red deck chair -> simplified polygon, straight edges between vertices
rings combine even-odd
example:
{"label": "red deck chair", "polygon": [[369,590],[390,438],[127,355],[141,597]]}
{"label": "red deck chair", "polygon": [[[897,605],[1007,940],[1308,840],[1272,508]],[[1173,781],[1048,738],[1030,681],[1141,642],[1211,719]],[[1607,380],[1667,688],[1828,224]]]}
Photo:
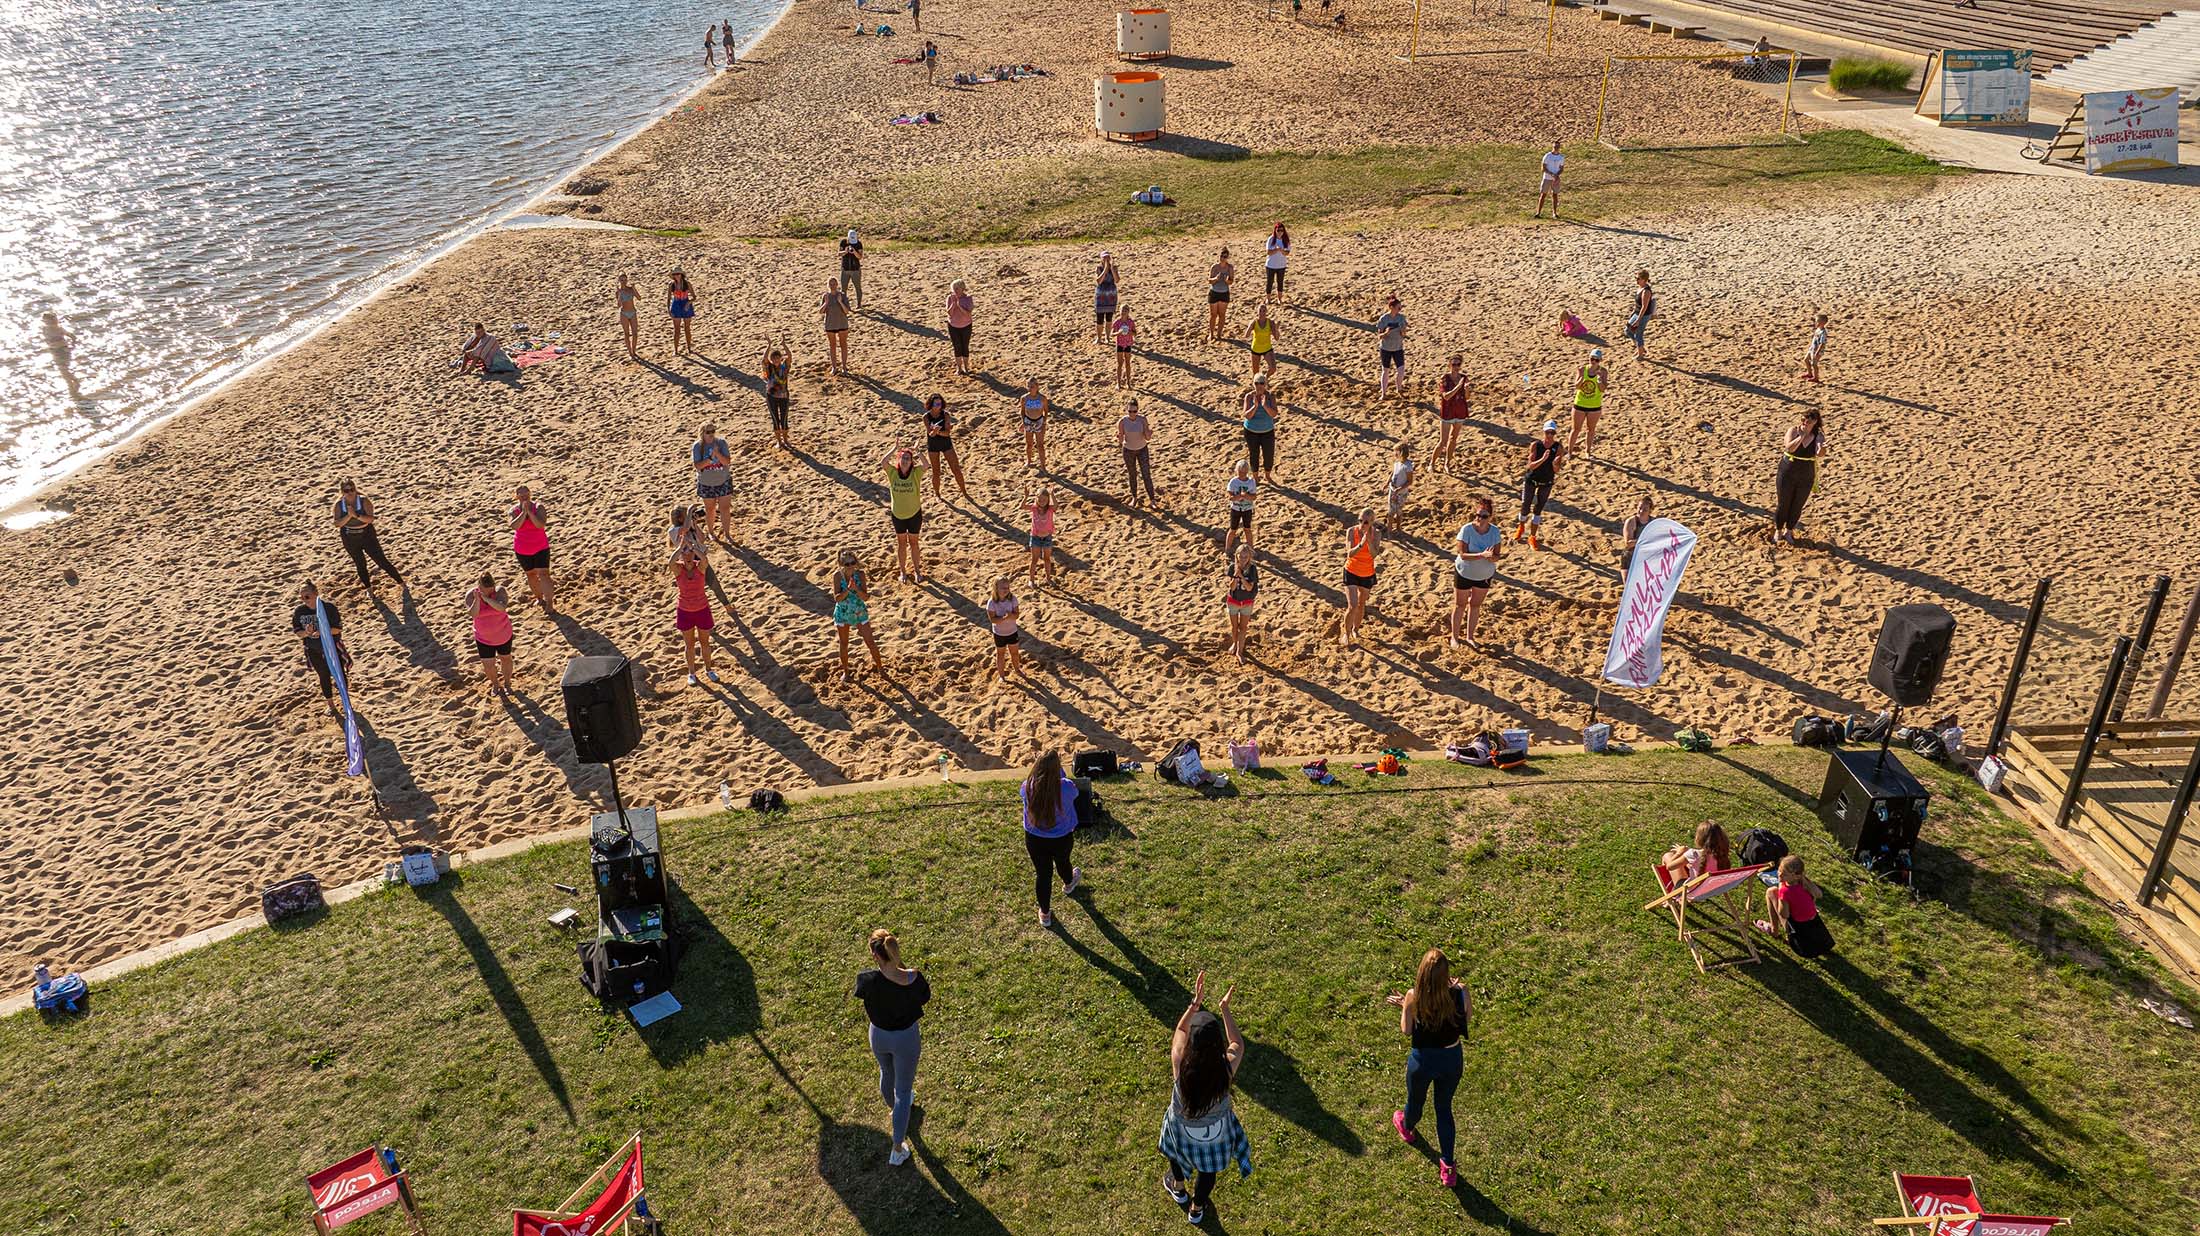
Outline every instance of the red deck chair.
{"label": "red deck chair", "polygon": [[2057,1227],[2069,1222],[2066,1218],[1985,1214],[1974,1183],[1969,1176],[1912,1175],[1898,1172],[1893,1175],[1905,1218],[1873,1220],[1876,1226],[1924,1227],[1932,1236],[2045,1236]]}
{"label": "red deck chair", "polygon": [[[1653,870],[1663,894],[1643,909],[1667,911],[1675,921],[1679,940],[1688,948],[1700,972],[1729,965],[1760,962],[1747,916],[1749,890],[1757,884],[1757,874],[1771,865],[1761,864],[1711,873],[1676,884],[1662,863],[1653,862]],[[1686,916],[1691,905],[1716,899],[1728,911],[1747,957],[1734,956],[1708,963]],[[1742,895],[1738,902],[1734,896],[1738,891]]]}

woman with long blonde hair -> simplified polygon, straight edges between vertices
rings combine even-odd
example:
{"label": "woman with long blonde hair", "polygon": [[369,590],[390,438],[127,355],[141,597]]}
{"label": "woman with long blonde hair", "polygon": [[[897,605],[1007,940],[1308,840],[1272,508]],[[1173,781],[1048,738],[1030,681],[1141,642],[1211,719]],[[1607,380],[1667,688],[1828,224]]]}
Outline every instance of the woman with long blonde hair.
{"label": "woman with long blonde hair", "polygon": [[869,1026],[869,1041],[879,1068],[880,1096],[892,1111],[889,1164],[898,1166],[910,1158],[907,1136],[913,1099],[913,1079],[921,1048],[918,1025],[922,1008],[932,994],[925,976],[902,963],[898,937],[884,928],[872,931],[867,945],[874,967],[858,974],[854,993],[863,1004]]}
{"label": "woman with long blonde hair", "polygon": [[1439,1149],[1439,1182],[1447,1189],[1455,1186],[1458,1179],[1454,1156],[1456,1130],[1451,1103],[1463,1071],[1463,1044],[1471,1014],[1471,1003],[1464,985],[1452,975],[1449,961],[1442,949],[1432,948],[1422,957],[1411,989],[1388,997],[1388,1002],[1400,1009],[1400,1029],[1411,1042],[1407,1065],[1407,1105],[1394,1113],[1393,1125],[1401,1139],[1408,1144],[1417,1142],[1416,1126],[1429,1091],[1433,1087]]}

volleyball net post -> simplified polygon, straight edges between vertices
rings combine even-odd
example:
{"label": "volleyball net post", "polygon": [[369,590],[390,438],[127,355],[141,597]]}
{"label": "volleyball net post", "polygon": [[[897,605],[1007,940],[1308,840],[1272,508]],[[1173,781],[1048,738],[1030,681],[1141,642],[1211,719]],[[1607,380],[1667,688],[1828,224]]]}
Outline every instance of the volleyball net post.
{"label": "volleyball net post", "polygon": [[[1799,53],[1791,49],[1770,48],[1763,51],[1743,51],[1719,53],[1638,55],[1608,55],[1599,88],[1594,138],[1600,145],[1617,152],[1631,150],[1641,151],[1732,148],[1756,145],[1798,143],[1804,140],[1794,129],[1793,93],[1799,70]],[[1702,64],[1726,61],[1771,61],[1785,56],[1787,63],[1777,132],[1750,140],[1665,146],[1624,146],[1610,136],[1609,110],[1610,90],[1616,68],[1629,63],[1661,62],[1668,63],[1692,62]]]}

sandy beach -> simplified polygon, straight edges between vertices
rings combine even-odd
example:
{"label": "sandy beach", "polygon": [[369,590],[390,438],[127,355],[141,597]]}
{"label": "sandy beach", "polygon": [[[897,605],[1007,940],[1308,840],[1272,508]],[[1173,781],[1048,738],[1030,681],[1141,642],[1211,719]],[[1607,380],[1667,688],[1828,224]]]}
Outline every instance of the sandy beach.
{"label": "sandy beach", "polygon": [[[1387,42],[1265,22],[1246,4],[1180,11],[1170,116],[1175,152],[1102,146],[1090,133],[1092,72],[1115,63],[1106,13],[1017,15],[989,0],[927,7],[949,71],[1001,59],[1044,63],[1048,81],[929,93],[838,5],[798,7],[744,66],[594,169],[611,187],[569,206],[585,216],[700,234],[506,229],[479,238],[49,495],[72,518],[1,536],[0,813],[12,897],[0,909],[0,967],[87,965],[251,909],[263,884],[305,870],[332,884],[373,874],[407,842],[458,850],[579,823],[609,797],[602,770],[576,764],[556,680],[573,653],[620,651],[637,662],[645,743],[619,770],[628,803],[677,805],[778,787],[1021,763],[1045,747],[1156,752],[1178,737],[1258,737],[1272,756],[1394,743],[1427,746],[1508,723],[1555,741],[1579,735],[1613,619],[1619,523],[1644,493],[1703,537],[1667,631],[1664,683],[1603,699],[1623,738],[1700,725],[1724,739],[1783,734],[1797,713],[1876,707],[1864,670],[1885,605],[1938,601],[1960,624],[1939,707],[1983,732],[2035,578],[2058,575],[2057,638],[2073,651],[2132,625],[2147,577],[2200,571],[2191,525],[2200,435],[2184,405],[2199,369],[2200,274],[2189,257],[2200,201],[2170,186],[1973,175],[1890,193],[1696,203],[1614,224],[1532,223],[1532,157],[1513,224],[1456,228],[1414,209],[1298,225],[1281,325],[1279,471],[1258,501],[1264,584],[1249,667],[1225,654],[1220,545],[1265,214],[1211,237],[928,247],[873,233],[847,378],[827,375],[815,302],[838,265],[828,232],[945,203],[987,210],[990,165],[1029,175],[1058,159],[1167,162],[1204,146],[1334,150],[1383,140],[1543,142],[1542,107],[1575,109],[1608,43],[1665,41],[1563,13],[1564,67],[1521,55],[1398,65]],[[1477,652],[1446,647],[1451,542],[1476,494],[1492,496],[1508,529],[1529,433],[1566,400],[1585,346],[1553,334],[1562,307],[1609,340],[1613,379],[1598,457],[1562,469],[1542,552],[1506,558]],[[687,445],[706,420],[732,441],[738,543],[711,556],[721,683],[686,685],[663,551],[668,508],[694,499]],[[1345,521],[1382,498],[1395,443],[1435,444],[1434,376],[1457,350],[1477,388],[1459,475],[1423,473],[1381,561],[1366,648],[1337,646]],[[1012,398],[1035,375],[1056,405],[1048,447],[1060,508],[1058,585],[1021,582],[1029,680],[995,684],[980,606],[990,581],[1023,565],[1030,492]],[[881,463],[935,390],[951,400],[972,500],[925,498],[926,584],[895,582]],[[1133,393],[1152,418],[1160,511],[1130,510],[1113,429],[1123,398],[1090,321],[1092,264],[1112,249],[1141,329]],[[373,781],[343,777],[341,735],[289,633],[290,594],[311,575],[345,614]],[[1798,548],[1773,550],[1768,530],[1780,436],[1806,405],[1826,414],[1831,456]],[[826,580],[839,549],[863,554],[887,671],[838,682]],[[519,690],[507,700],[483,692],[460,597],[483,568],[514,590]],[[455,376],[447,364],[472,321],[560,332],[574,354],[503,381]],[[359,588],[327,516],[343,475],[381,506],[382,541],[412,587]],[[525,608],[503,512],[521,482],[547,508],[562,617]],[[1372,320],[1393,290],[1405,301],[1412,399],[1377,404]],[[794,345],[793,454],[772,447],[756,369],[765,338]],[[698,288],[697,356],[671,356],[658,289],[677,263]],[[1619,320],[1635,268],[1653,269],[1661,297],[1648,364],[1632,359]],[[975,379],[953,376],[940,299],[958,277],[976,296]],[[1205,273],[1225,242],[1240,265],[1231,341],[1203,339]],[[2092,653],[2070,652],[2034,684],[2040,707],[2080,710],[2094,688]],[[609,291],[622,272],[642,288],[644,364],[625,360]],[[1822,388],[1794,378],[1815,311],[1835,317]],[[927,106],[951,117],[936,130],[888,127],[882,117]],[[1764,97],[1710,76],[1691,87],[1755,108]]]}

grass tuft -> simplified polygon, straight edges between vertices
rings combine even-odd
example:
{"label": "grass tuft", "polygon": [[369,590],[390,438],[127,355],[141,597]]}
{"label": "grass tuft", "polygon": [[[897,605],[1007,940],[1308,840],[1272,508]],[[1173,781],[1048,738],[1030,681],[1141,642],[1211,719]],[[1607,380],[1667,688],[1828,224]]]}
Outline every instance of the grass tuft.
{"label": "grass tuft", "polygon": [[1856,57],[1843,57],[1833,60],[1829,71],[1828,84],[1834,91],[1846,93],[1899,93],[1908,89],[1913,70],[1907,64],[1883,59]]}

